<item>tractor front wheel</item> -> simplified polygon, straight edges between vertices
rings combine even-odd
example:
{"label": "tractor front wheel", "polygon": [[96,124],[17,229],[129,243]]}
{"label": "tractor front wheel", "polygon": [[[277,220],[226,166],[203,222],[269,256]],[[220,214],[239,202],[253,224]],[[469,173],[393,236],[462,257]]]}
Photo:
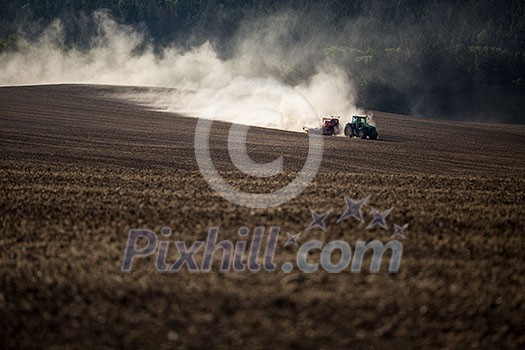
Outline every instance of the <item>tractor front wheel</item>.
{"label": "tractor front wheel", "polygon": [[364,139],[366,139],[367,135],[365,131],[366,130],[360,129],[362,130],[359,130],[358,134],[359,138]]}

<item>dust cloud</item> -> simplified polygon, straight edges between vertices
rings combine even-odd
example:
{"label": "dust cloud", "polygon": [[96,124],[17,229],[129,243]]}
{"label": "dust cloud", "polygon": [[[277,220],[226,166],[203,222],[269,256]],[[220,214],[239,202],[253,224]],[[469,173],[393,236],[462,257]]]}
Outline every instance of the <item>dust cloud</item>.
{"label": "dust cloud", "polygon": [[65,34],[61,22],[56,20],[34,40],[20,39],[15,50],[3,53],[0,57],[0,85],[75,83],[124,85],[172,88],[168,90],[151,89],[151,92],[121,96],[160,110],[237,123],[297,131],[301,131],[303,125],[319,126],[321,116],[342,115],[342,122],[349,120],[353,114],[360,113],[354,102],[355,91],[347,75],[335,64],[321,60],[303,75],[293,74],[313,49],[300,43],[290,43],[286,38],[287,23],[294,21],[285,15],[274,16],[243,27],[235,36],[233,53],[223,58],[209,41],[195,47],[182,49],[174,46],[155,48],[149,43],[145,34],[129,26],[119,24],[103,11],[93,13],[97,34],[92,38],[88,49],[68,46],[65,42]]}

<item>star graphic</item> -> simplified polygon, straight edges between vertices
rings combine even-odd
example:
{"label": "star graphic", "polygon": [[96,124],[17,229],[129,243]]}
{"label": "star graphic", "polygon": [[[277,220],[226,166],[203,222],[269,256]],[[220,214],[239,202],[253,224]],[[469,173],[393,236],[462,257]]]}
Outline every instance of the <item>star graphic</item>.
{"label": "star graphic", "polygon": [[296,234],[292,234],[288,232],[287,233],[287,241],[284,245],[284,247],[286,247],[290,245],[292,245],[296,247],[298,247],[298,239],[301,233]]}
{"label": "star graphic", "polygon": [[309,225],[306,230],[309,230],[315,227],[319,227],[320,228],[324,231],[326,231],[326,225],[325,221],[330,214],[332,212],[329,210],[324,213],[320,214],[318,214],[314,211],[310,209],[311,215],[313,219],[313,220]]}
{"label": "star graphic", "polygon": [[344,195],[344,199],[346,203],[346,211],[341,215],[337,221],[338,223],[344,220],[349,217],[353,217],[359,221],[363,223],[362,208],[370,198],[370,195],[362,199],[358,200],[352,199]]}
{"label": "star graphic", "polygon": [[394,228],[395,230],[392,236],[392,237],[399,236],[402,238],[406,238],[404,233],[405,229],[407,229],[409,225],[410,224],[406,224],[402,226],[397,226],[399,225],[394,224]]}
{"label": "star graphic", "polygon": [[388,229],[388,225],[386,223],[386,218],[390,213],[393,209],[393,208],[388,209],[382,212],[378,210],[373,208],[372,211],[373,218],[372,220],[367,227],[367,229],[370,229],[378,225],[382,227],[387,230]]}

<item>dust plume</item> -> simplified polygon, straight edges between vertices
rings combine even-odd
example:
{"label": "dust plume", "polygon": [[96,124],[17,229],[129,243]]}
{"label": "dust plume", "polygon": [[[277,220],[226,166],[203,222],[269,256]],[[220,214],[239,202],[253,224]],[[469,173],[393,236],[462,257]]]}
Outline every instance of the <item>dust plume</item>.
{"label": "dust plume", "polygon": [[[0,57],[0,85],[67,83],[86,83],[162,87],[173,88],[163,93],[154,90],[150,93],[124,96],[157,109],[189,115],[253,125],[299,131],[303,125],[318,125],[322,115],[342,115],[344,120],[358,112],[354,100],[355,91],[345,72],[332,62],[315,58],[310,55],[316,44],[315,40],[310,42],[310,46],[287,40],[287,25],[295,23],[292,15],[279,15],[242,26],[234,38],[235,43],[229,55],[220,55],[212,43],[207,42],[195,47],[182,49],[172,45],[156,49],[149,43],[145,34],[128,26],[117,23],[103,11],[93,13],[96,34],[91,40],[88,49],[68,46],[65,40],[66,34],[60,21],[56,20],[34,40],[20,39],[15,50],[3,53]],[[309,66],[300,74],[305,62],[310,62]]]}

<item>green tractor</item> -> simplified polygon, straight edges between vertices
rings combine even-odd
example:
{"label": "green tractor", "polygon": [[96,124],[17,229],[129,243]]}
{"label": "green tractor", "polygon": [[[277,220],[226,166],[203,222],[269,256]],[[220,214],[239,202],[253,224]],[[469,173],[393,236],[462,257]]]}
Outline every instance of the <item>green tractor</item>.
{"label": "green tractor", "polygon": [[376,127],[368,123],[369,116],[359,116],[355,115],[357,116],[352,116],[352,122],[346,124],[344,131],[345,136],[350,137],[358,137],[362,139],[370,138],[370,139],[374,140],[378,138],[378,133]]}

